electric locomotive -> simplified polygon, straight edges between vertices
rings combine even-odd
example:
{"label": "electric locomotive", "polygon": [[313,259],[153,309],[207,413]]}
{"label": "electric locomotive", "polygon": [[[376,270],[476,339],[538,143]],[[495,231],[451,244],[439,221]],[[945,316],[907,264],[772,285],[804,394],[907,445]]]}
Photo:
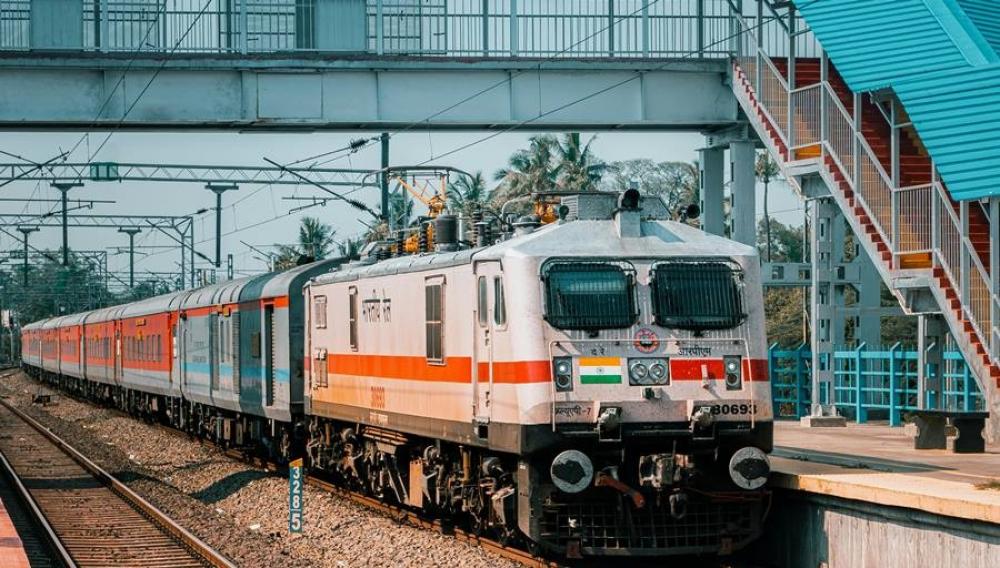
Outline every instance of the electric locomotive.
{"label": "electric locomotive", "polygon": [[769,495],[765,487],[773,431],[758,255],[754,249],[674,221],[661,200],[630,190],[621,195],[595,192],[566,196],[491,239],[496,224],[480,220],[473,231],[465,231],[455,217],[443,214],[419,227],[420,254],[409,254],[402,239],[382,244],[368,258],[313,278],[306,286],[306,356],[305,415],[310,465],[380,497],[447,516],[463,515],[475,526],[565,557],[727,553],[746,545],[759,534]]}

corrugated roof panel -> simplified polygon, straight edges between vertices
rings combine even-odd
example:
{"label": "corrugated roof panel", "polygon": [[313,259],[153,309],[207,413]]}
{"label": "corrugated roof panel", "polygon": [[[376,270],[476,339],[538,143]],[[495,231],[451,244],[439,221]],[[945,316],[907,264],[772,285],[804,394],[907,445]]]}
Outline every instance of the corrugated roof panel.
{"label": "corrugated roof panel", "polygon": [[891,88],[895,90],[951,192],[958,199],[975,199],[1000,193],[1000,108],[1000,0],[799,0],[797,7],[845,81],[856,93]]}
{"label": "corrugated roof panel", "polygon": [[893,88],[906,109],[919,135],[933,158],[952,195],[959,200],[977,199],[1000,194],[1000,122],[1000,63],[925,75],[895,82]]}
{"label": "corrugated roof panel", "polygon": [[969,65],[970,57],[950,35],[938,12],[932,10],[924,0],[895,0],[888,2],[865,0],[820,0],[799,2],[799,9],[820,43],[834,62],[838,70],[852,89],[860,92],[876,90],[891,85],[892,81],[918,72],[922,73],[947,70],[960,65]]}
{"label": "corrugated roof panel", "polygon": [[1000,3],[996,0],[956,0],[960,6],[982,35],[995,51],[1000,52]]}

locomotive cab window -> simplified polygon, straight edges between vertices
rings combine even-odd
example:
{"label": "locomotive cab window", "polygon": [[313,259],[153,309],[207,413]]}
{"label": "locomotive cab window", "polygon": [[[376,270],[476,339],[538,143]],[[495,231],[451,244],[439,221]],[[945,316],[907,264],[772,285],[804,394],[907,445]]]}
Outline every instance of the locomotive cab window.
{"label": "locomotive cab window", "polygon": [[[349,340],[349,346],[352,351],[357,351],[359,343],[358,338],[358,291],[356,287],[351,287],[349,290],[348,300],[349,304],[348,308]],[[325,326],[325,312],[324,314],[324,328]],[[325,307],[325,296],[324,298],[324,309]]]}
{"label": "locomotive cab window", "polygon": [[507,318],[503,282],[502,278],[499,276],[495,276],[493,280],[494,286],[494,323],[497,327],[502,328],[506,325]]}
{"label": "locomotive cab window", "polygon": [[638,315],[634,289],[634,269],[628,263],[596,262],[558,262],[544,266],[542,275],[545,286],[545,319],[555,328],[569,330],[589,330],[628,328],[636,322]]}
{"label": "locomotive cab window", "polygon": [[486,276],[478,276],[477,307],[477,314],[478,322],[481,327],[487,326],[488,316],[487,312],[488,308],[488,288]]}
{"label": "locomotive cab window", "polygon": [[747,318],[742,305],[741,286],[743,275],[742,269],[735,262],[708,260],[704,261],[685,261],[661,263],[653,268],[652,295],[656,324],[664,327],[696,331],[730,329],[739,325]]}
{"label": "locomotive cab window", "polygon": [[443,342],[444,336],[443,322],[444,280],[438,276],[427,280],[425,287],[425,322],[426,344],[426,357],[429,362],[440,363],[444,362]]}

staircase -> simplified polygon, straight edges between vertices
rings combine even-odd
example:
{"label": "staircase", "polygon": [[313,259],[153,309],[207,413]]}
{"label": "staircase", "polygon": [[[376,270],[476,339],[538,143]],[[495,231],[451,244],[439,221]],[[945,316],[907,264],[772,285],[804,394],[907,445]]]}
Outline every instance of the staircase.
{"label": "staircase", "polygon": [[[924,282],[931,297],[936,301],[959,347],[990,400],[996,415],[1000,409],[1000,337],[992,320],[1000,310],[1000,302],[991,291],[989,225],[988,216],[979,203],[956,203],[940,180],[935,180],[931,159],[913,127],[902,128],[898,136],[899,160],[893,177],[893,139],[890,119],[868,96],[857,98],[830,63],[824,76],[819,58],[795,58],[795,85],[790,84],[788,59],[768,56],[758,45],[751,28],[742,23],[748,41],[733,62],[733,89],[740,104],[771,153],[785,171],[815,171],[823,178],[863,246],[868,252],[888,287],[902,300],[905,294],[899,282]],[[993,438],[1000,439],[1000,422],[994,422]],[[906,116],[896,116],[897,125],[907,122]]]}

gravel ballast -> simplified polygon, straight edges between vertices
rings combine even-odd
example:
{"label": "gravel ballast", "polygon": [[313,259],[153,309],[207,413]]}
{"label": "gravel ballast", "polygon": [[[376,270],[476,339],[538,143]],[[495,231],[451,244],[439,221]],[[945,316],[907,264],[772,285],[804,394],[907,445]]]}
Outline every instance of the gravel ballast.
{"label": "gravel ballast", "polygon": [[[251,567],[456,566],[514,568],[518,564],[434,531],[399,523],[386,515],[309,485],[304,490],[304,531],[300,534],[288,534],[288,479],[230,458],[218,450],[180,435],[109,410],[56,393],[20,372],[6,371],[0,379],[0,393],[168,514],[208,544],[223,553],[240,566]],[[32,396],[40,392],[52,393],[55,403],[44,407],[31,404]]]}

